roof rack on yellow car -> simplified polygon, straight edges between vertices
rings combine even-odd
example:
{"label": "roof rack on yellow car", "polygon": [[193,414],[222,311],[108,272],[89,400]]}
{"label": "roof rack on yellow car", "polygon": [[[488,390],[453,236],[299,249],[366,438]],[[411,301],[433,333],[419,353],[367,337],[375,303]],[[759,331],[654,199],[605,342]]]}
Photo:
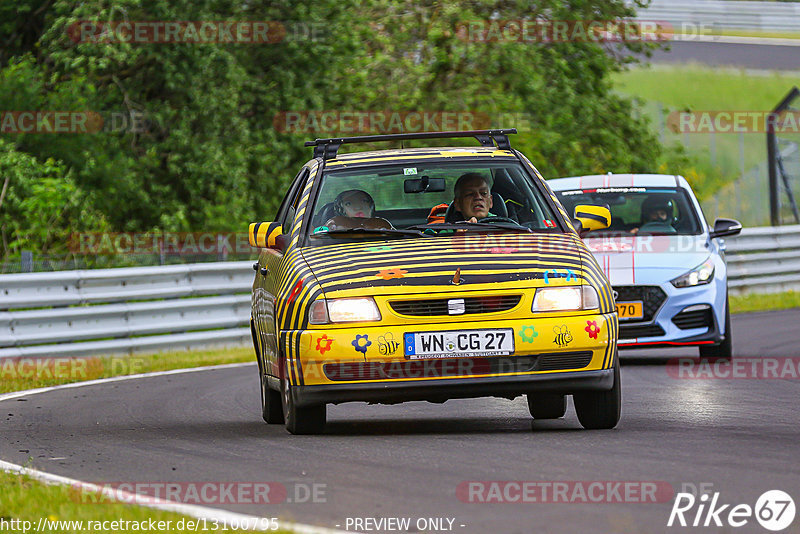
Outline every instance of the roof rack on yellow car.
{"label": "roof rack on yellow car", "polygon": [[339,147],[343,144],[428,139],[460,138],[475,137],[484,147],[495,147],[502,150],[510,150],[510,144],[507,135],[518,133],[516,127],[507,129],[479,130],[437,132],[424,132],[347,137],[333,138],[318,138],[313,141],[306,141],[304,146],[314,146],[314,157],[326,160],[336,158]]}

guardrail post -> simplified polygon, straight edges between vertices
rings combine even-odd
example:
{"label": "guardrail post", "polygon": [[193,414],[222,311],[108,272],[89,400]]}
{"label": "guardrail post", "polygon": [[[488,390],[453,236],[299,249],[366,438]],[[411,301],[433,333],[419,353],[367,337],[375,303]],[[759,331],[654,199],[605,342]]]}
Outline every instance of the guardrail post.
{"label": "guardrail post", "polygon": [[28,273],[33,272],[33,254],[31,251],[27,251],[23,250],[21,253],[20,266],[20,270],[24,273]]}

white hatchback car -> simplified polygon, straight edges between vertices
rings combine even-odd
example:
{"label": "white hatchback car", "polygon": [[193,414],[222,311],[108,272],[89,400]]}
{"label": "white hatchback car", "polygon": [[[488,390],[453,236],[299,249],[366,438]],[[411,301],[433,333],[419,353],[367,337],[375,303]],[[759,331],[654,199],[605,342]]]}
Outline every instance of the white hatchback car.
{"label": "white hatchback car", "polygon": [[726,358],[732,356],[732,346],[724,245],[720,237],[739,234],[743,225],[733,219],[718,219],[712,228],[707,224],[700,205],[687,181],[682,176],[645,174],[609,174],[555,179],[546,181],[569,212],[577,205],[608,205],[612,215],[611,227],[590,234],[584,241],[594,254],[616,293],[616,303],[620,321],[619,348],[647,348],[657,346],[699,346],[701,356]]}

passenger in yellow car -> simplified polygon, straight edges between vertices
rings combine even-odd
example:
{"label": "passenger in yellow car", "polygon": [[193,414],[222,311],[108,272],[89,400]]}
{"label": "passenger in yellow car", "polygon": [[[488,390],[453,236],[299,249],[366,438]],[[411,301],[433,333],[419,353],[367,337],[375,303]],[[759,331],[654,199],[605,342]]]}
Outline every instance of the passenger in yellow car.
{"label": "passenger in yellow car", "polygon": [[375,210],[375,202],[369,194],[361,190],[347,190],[339,194],[334,201],[334,211],[336,215],[324,224],[330,230],[334,230],[358,228],[373,229],[392,228],[391,223],[385,219],[374,216]]}

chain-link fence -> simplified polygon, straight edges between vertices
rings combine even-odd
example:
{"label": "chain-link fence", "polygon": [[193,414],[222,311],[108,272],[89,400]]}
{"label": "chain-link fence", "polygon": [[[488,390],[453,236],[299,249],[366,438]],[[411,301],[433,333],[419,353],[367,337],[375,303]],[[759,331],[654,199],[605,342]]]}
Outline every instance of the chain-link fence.
{"label": "chain-link fence", "polygon": [[774,110],[767,137],[769,179],[771,196],[771,221],[772,225],[800,224],[800,197],[800,151],[798,147],[800,143],[800,90],[796,86],[778,105]]}
{"label": "chain-link fence", "polygon": [[[742,111],[691,112],[670,108],[658,102],[650,102],[642,106],[641,111],[652,119],[661,142],[667,146],[681,144],[696,163],[698,173],[722,185],[710,191],[690,175],[686,177],[698,191],[703,209],[710,222],[719,217],[735,218],[747,226],[764,226],[770,224],[769,173],[765,123],[769,113]],[[780,147],[787,166],[793,169],[797,164],[796,145],[785,144]],[[670,169],[663,169],[665,173],[674,172]]]}

